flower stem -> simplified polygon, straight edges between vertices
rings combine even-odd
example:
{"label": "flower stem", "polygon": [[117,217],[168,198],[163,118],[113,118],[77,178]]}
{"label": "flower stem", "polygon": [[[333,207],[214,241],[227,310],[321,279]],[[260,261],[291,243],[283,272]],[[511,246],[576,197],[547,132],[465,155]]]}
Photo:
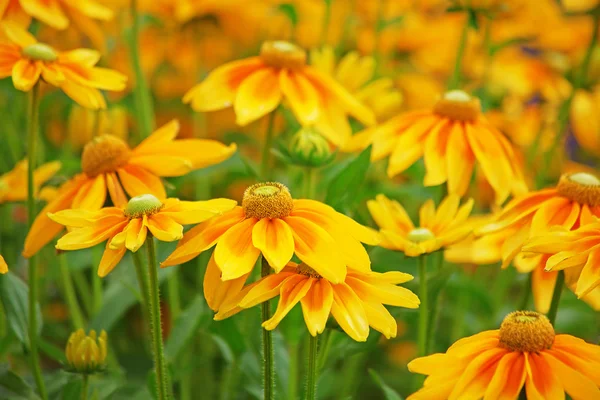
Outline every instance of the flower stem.
{"label": "flower stem", "polygon": [[524,294],[521,302],[520,307],[518,310],[527,310],[528,305],[531,297],[532,287],[532,277],[533,273],[532,272],[528,274],[528,277],[525,286]]}
{"label": "flower stem", "polygon": [[276,113],[276,109],[270,113],[268,117],[267,128],[262,155],[260,174],[261,178],[265,181],[269,180],[271,175],[270,170],[271,150],[273,139],[274,122]]}
{"label": "flower stem", "polygon": [[73,284],[71,273],[66,260],[66,254],[60,254],[58,257],[63,289],[66,303],[75,329],[84,328],[85,326],[85,322],[82,311],[79,305]]}
{"label": "flower stem", "polygon": [[559,304],[563,289],[564,283],[565,278],[564,271],[560,270],[558,274],[552,298],[551,305],[550,309],[547,315],[547,317],[554,326],[557,315]]}
{"label": "flower stem", "polygon": [[[264,398],[266,400],[270,400],[274,398],[274,356],[272,332],[262,327],[263,361],[263,376]],[[262,321],[263,323],[271,318],[271,313],[270,302],[267,300],[261,304]],[[266,278],[270,273],[270,266],[266,259],[263,256],[261,266],[261,276]]]}
{"label": "flower stem", "polygon": [[457,51],[453,72],[450,79],[448,83],[448,89],[451,90],[459,88],[460,86],[462,67],[462,62],[466,45],[468,35],[470,15],[467,16],[459,41],[459,45]]}
{"label": "flower stem", "polygon": [[141,253],[137,252],[133,252],[132,256],[134,264],[142,298],[142,308],[147,322],[148,320],[146,313],[148,309],[149,299],[149,294],[148,277],[144,270],[144,266],[141,257]]}
{"label": "flower stem", "polygon": [[81,400],[87,400],[88,396],[89,379],[89,375],[87,374],[83,374],[82,380],[83,386],[82,384],[81,395]]}
{"label": "flower stem", "polygon": [[142,139],[148,137],[154,129],[154,118],[152,100],[150,92],[143,71],[141,64],[140,52],[139,35],[140,31],[138,9],[138,0],[131,0],[130,11],[132,22],[132,29],[130,45],[130,57],[135,76],[135,80],[134,97],[136,109],[136,114],[138,126],[138,130]]}
{"label": "flower stem", "polygon": [[298,387],[299,361],[298,363],[299,351],[299,343],[293,343],[288,346],[289,360],[288,388],[288,398],[291,400],[297,399]]}
{"label": "flower stem", "polygon": [[427,274],[427,262],[425,254],[418,257],[419,269],[419,297],[420,301],[419,312],[418,339],[418,344],[419,356],[425,356],[427,352],[428,320],[428,301]]}
{"label": "flower stem", "polygon": [[167,375],[164,356],[164,347],[162,333],[162,324],[160,306],[159,284],[154,239],[149,234],[146,240],[146,245],[148,256],[148,275],[149,291],[148,295],[149,303],[148,309],[151,320],[150,326],[151,332],[155,371],[156,375],[157,395],[158,400],[168,400]]}
{"label": "flower stem", "polygon": [[308,369],[307,374],[307,379],[306,400],[316,400],[317,384],[317,365],[318,347],[317,349],[318,341],[318,336],[308,335],[310,336],[309,347]]}
{"label": "flower stem", "polygon": [[[27,198],[28,225],[30,229],[36,216],[35,201],[35,197],[34,176],[37,147],[38,124],[39,122],[40,85],[38,82],[29,93],[28,118],[28,157],[27,180],[28,193]],[[47,399],[47,394],[42,374],[39,358],[37,338],[38,338],[38,325],[36,307],[38,295],[38,273],[37,256],[32,256],[29,260],[29,296],[28,300],[29,322],[28,329],[29,327],[30,353],[31,365],[38,390],[41,397],[45,400]]]}
{"label": "flower stem", "polygon": [[319,372],[324,366],[326,362],[328,353],[332,343],[331,338],[333,330],[327,327],[322,334],[321,341],[321,350],[319,351],[317,367]]}

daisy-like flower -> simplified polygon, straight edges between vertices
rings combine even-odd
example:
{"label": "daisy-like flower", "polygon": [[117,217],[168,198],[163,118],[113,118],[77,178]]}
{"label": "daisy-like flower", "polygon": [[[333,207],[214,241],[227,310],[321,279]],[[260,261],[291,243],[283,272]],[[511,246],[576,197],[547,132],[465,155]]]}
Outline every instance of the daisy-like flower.
{"label": "daisy-like flower", "polygon": [[[322,333],[331,314],[345,332],[356,341],[366,341],[369,334],[369,326],[380,332],[388,339],[397,336],[397,323],[383,304],[414,309],[420,305],[419,298],[410,290],[395,285],[407,282],[413,279],[411,275],[397,271],[380,273],[370,271],[362,272],[349,269],[345,279],[338,283],[332,283],[309,266],[303,263],[298,265],[292,262],[279,273],[270,275],[247,287],[242,293],[242,298],[239,302],[240,308],[249,308],[278,296],[280,301],[273,316],[262,324],[265,329],[273,331],[296,304],[300,303],[307,328],[312,336]],[[231,312],[222,311],[215,315],[216,321],[231,316]]]}
{"label": "daisy-like flower", "polygon": [[0,78],[12,76],[13,83],[16,89],[23,91],[30,91],[41,78],[46,82],[61,89],[64,93],[82,106],[93,109],[106,108],[106,102],[100,90],[119,91],[124,89],[127,77],[119,72],[104,68],[94,67],[100,58],[100,53],[96,51],[87,49],[80,49],[64,52],[59,52],[46,44],[37,42],[34,36],[13,23],[3,22],[2,27],[10,43],[0,43]]}
{"label": "daisy-like flower", "polygon": [[246,189],[241,206],[197,226],[186,233],[175,250],[160,266],[165,267],[180,264],[189,260],[215,245],[214,260],[222,274],[221,279],[225,281],[243,277],[251,272],[258,258],[262,254],[276,273],[283,270],[294,254],[328,280],[336,284],[344,281],[346,274],[346,266],[362,272],[370,272],[370,259],[361,242],[372,245],[379,244],[379,235],[375,231],[361,225],[330,207],[317,201],[305,199],[293,199],[287,187],[279,183],[270,182],[256,184]]}
{"label": "daisy-like flower", "polygon": [[347,119],[348,113],[367,126],[375,123],[374,114],[331,77],[306,64],[306,52],[294,44],[283,41],[263,42],[259,56],[228,63],[212,71],[204,81],[193,88],[184,96],[184,103],[191,103],[193,110],[201,112],[215,111],[233,106],[237,124],[244,126],[270,113],[285,99],[301,125],[314,125],[333,143],[341,147],[352,134]]}
{"label": "daisy-like flower", "polygon": [[600,367],[600,348],[570,335],[556,335],[553,327],[545,316],[532,311],[518,311],[507,315],[498,330],[485,331],[457,341],[444,353],[439,353],[413,360],[407,365],[411,372],[428,375],[423,388],[410,396],[406,400],[421,400],[496,399],[517,400],[524,385],[528,400],[556,400],[565,398],[565,392],[575,400],[600,399],[600,378],[597,372]]}
{"label": "daisy-like flower", "polygon": [[[26,160],[22,160],[16,165],[14,169],[0,176],[0,203],[22,201],[26,200],[27,196],[27,173],[28,165]],[[54,161],[42,165],[34,171],[34,189],[36,198],[40,196],[40,187],[55,175],[61,167],[60,161]]]}
{"label": "daisy-like flower", "polygon": [[5,260],[1,254],[0,255],[0,274],[4,274],[8,272],[8,266]]}
{"label": "daisy-like flower", "polygon": [[69,27],[71,21],[75,23],[77,27],[85,33],[91,29],[90,25],[86,27],[85,24],[93,24],[98,30],[95,20],[109,21],[114,17],[112,10],[106,7],[100,3],[92,0],[81,0],[76,2],[68,0],[9,0],[8,3],[13,3],[13,7],[20,7],[26,13],[54,29],[63,30]]}
{"label": "daisy-like flower", "polygon": [[344,150],[351,151],[366,148],[369,144],[373,144],[372,161],[383,159],[389,155],[388,175],[392,177],[402,172],[423,156],[427,173],[424,179],[424,186],[436,186],[447,182],[449,193],[464,196],[469,186],[476,162],[496,194],[496,202],[499,204],[505,201],[511,193],[515,195],[524,192],[526,188],[515,152],[510,142],[486,120],[482,113],[479,100],[460,90],[456,90],[445,93],[432,109],[413,111],[394,118],[376,127],[370,128],[354,136]]}
{"label": "daisy-like flower", "polygon": [[436,211],[433,200],[429,199],[421,207],[419,213],[420,225],[416,227],[402,206],[396,201],[388,199],[384,194],[376,195],[376,200],[368,200],[367,205],[372,217],[380,228],[382,239],[380,246],[393,250],[404,252],[407,256],[414,257],[433,252],[462,240],[472,232],[472,225],[466,222],[473,207],[473,199],[469,200],[459,208],[460,200],[459,195],[448,195],[440,204]]}
{"label": "daisy-like flower", "polygon": [[127,199],[125,192],[131,197],[146,194],[152,194],[163,201],[167,196],[161,177],[181,176],[193,170],[216,164],[230,157],[236,150],[235,144],[228,146],[214,140],[194,139],[175,140],[179,129],[179,122],[173,120],[157,130],[134,149],[130,149],[126,142],[112,135],[102,135],[95,138],[84,147],[81,164],[83,172],[75,176],[60,187],[54,200],[48,203],[33,223],[25,242],[24,257],[30,257],[36,253],[62,230],[62,226],[49,219],[47,214],[70,208],[78,209],[97,210],[104,205],[108,192],[113,204],[118,207],[125,206]]}
{"label": "daisy-like flower", "polygon": [[[549,256],[540,254],[528,255],[522,253],[523,246],[529,239],[546,233],[553,227],[561,227],[566,230],[573,230],[595,221],[595,217],[600,217],[600,180],[592,174],[581,172],[562,175],[556,187],[532,192],[524,196],[514,199],[488,224],[475,230],[476,235],[484,236],[473,243],[474,250],[479,247],[478,241],[486,241],[486,235],[497,235],[503,239],[495,243],[499,247],[503,268],[508,267],[511,262],[522,273],[532,272],[532,289],[536,310],[545,313],[549,310],[558,272],[553,270],[555,258],[547,264]],[[489,240],[483,247],[490,245]]]}
{"label": "daisy-like flower", "polygon": [[172,198],[162,201],[149,193],[131,198],[125,207],[109,207],[94,211],[79,209],[64,210],[48,216],[53,220],[72,229],[57,241],[56,248],[60,250],[76,250],[92,247],[107,240],[107,245],[98,269],[98,275],[103,278],[118,264],[127,250],[135,252],[143,245],[149,232],[160,241],[171,242],[181,239],[183,235],[183,225],[199,223],[230,209],[235,206],[236,201],[225,199],[216,199],[205,201],[188,202]]}
{"label": "daisy-like flower", "polygon": [[321,49],[313,49],[310,54],[310,62],[313,67],[323,73],[333,77],[360,101],[369,107],[375,114],[378,120],[390,117],[394,112],[398,111],[402,103],[402,95],[395,87],[392,79],[383,77],[375,79],[376,60],[371,56],[361,56],[355,51],[349,52],[337,62],[334,50],[331,46],[326,46]]}

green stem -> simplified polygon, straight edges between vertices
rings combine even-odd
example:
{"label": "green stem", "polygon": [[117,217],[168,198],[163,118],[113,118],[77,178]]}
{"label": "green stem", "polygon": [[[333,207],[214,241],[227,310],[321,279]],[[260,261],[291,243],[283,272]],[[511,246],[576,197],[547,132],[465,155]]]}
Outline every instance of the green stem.
{"label": "green stem", "polygon": [[429,319],[428,300],[427,275],[427,264],[426,255],[421,255],[418,260],[419,266],[419,297],[421,302],[419,308],[418,342],[419,357],[425,356],[427,351],[428,317]]}
{"label": "green stem", "polygon": [[288,395],[289,400],[296,400],[298,392],[298,382],[299,364],[298,360],[299,354],[299,343],[293,343],[289,345],[289,360]]}
{"label": "green stem", "polygon": [[158,275],[154,239],[149,234],[146,240],[146,245],[148,256],[148,274],[149,292],[148,296],[149,302],[149,313],[151,320],[150,326],[151,330],[154,364],[156,377],[157,393],[158,400],[164,400],[168,399],[167,373],[165,365],[164,352],[164,347],[162,333],[162,326]]}
{"label": "green stem", "polygon": [[175,321],[179,314],[181,310],[180,290],[178,270],[177,270],[168,277],[167,281],[168,289],[168,293],[169,307],[171,315],[171,320]]}
{"label": "green stem", "polygon": [[532,287],[532,273],[529,273],[528,276],[525,286],[524,291],[524,293],[520,307],[518,310],[527,310],[528,308],[529,301],[531,297]]}
{"label": "green stem", "polygon": [[[94,314],[98,312],[102,308],[103,290],[103,285],[102,278],[99,277],[97,272],[95,268],[91,268],[92,296],[93,301],[92,308]],[[94,265],[99,265],[102,259],[102,255],[103,247],[97,246],[92,249]]]}
{"label": "green stem", "polygon": [[316,171],[315,168],[309,167],[304,168],[303,188],[303,192],[304,198],[309,199],[313,198],[314,196],[315,175]]}
{"label": "green stem", "polygon": [[558,274],[553,293],[550,310],[547,315],[547,317],[554,326],[557,315],[559,304],[563,289],[564,283],[565,278],[564,271],[560,270]]}
{"label": "green stem", "polygon": [[85,322],[74,288],[70,270],[67,264],[66,255],[61,253],[58,257],[64,295],[69,311],[70,316],[75,330],[85,327]]}
{"label": "green stem", "polygon": [[271,150],[273,139],[274,122],[276,114],[276,109],[269,114],[268,119],[268,123],[267,128],[262,155],[260,175],[263,180],[268,181],[271,175],[270,170]]}
{"label": "green stem", "polygon": [[[39,119],[40,85],[38,82],[30,92],[29,96],[28,117],[28,158],[27,181],[28,192],[27,199],[28,225],[30,229],[36,216],[34,177],[35,165],[37,150],[37,140]],[[38,338],[38,325],[36,309],[39,282],[37,256],[32,256],[29,260],[29,296],[28,301],[29,309],[29,324],[30,356],[33,373],[39,393],[43,400],[47,400],[47,394],[42,374],[39,358],[37,338]]]}
{"label": "green stem", "polygon": [[325,46],[327,41],[327,35],[331,17],[331,4],[333,0],[324,0],[325,5],[325,9],[324,14],[322,26],[321,25],[320,42],[321,46]]}
{"label": "green stem", "polygon": [[88,396],[89,380],[89,375],[87,374],[83,374],[82,380],[81,399],[82,400],[87,400]]}
{"label": "green stem", "polygon": [[458,89],[460,87],[462,67],[462,62],[466,45],[468,35],[469,27],[469,23],[470,15],[467,16],[459,41],[459,45],[457,51],[453,72],[450,79],[448,83],[448,90]]}
{"label": "green stem", "polygon": [[[270,400],[274,398],[274,356],[272,332],[262,327],[263,363],[263,376],[264,398],[266,400]],[[271,318],[271,312],[270,301],[263,302],[261,306],[262,322],[264,322]],[[270,266],[265,258],[263,256],[261,267],[261,276],[266,278],[270,273]]]}
{"label": "green stem", "polygon": [[134,264],[142,298],[142,309],[147,322],[149,319],[147,313],[149,301],[149,291],[148,276],[144,270],[144,265],[141,257],[141,253],[137,252],[133,252],[132,256]]}
{"label": "green stem", "polygon": [[309,349],[308,366],[307,377],[306,400],[316,400],[317,384],[317,361],[318,351],[317,347],[318,343],[318,336],[308,335],[310,336]]}
{"label": "green stem", "polygon": [[139,38],[140,28],[138,12],[138,0],[131,0],[130,10],[132,21],[132,28],[130,48],[130,57],[135,76],[135,80],[134,97],[137,110],[136,114],[138,125],[138,129],[141,134],[141,138],[149,137],[154,128],[154,117],[152,100],[149,88],[144,75],[141,63]]}
{"label": "green stem", "polygon": [[317,366],[319,371],[324,367],[327,360],[327,355],[331,346],[332,342],[331,338],[333,331],[332,329],[326,328],[322,334],[321,341],[321,348],[318,355],[318,361]]}

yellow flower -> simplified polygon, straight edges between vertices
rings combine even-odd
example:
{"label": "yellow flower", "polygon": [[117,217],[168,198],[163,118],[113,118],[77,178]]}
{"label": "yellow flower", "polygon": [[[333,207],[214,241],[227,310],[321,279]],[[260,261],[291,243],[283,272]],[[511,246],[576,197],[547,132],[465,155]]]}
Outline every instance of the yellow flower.
{"label": "yellow flower", "polygon": [[104,205],[108,192],[113,204],[117,206],[124,206],[127,202],[126,192],[131,196],[150,193],[162,200],[166,198],[166,192],[160,177],[168,177],[181,176],[193,170],[216,164],[230,157],[236,150],[235,144],[226,146],[214,140],[194,139],[175,140],[179,129],[179,123],[174,119],[157,130],[134,149],[130,149],[126,142],[112,135],[103,135],[95,138],[85,146],[82,156],[82,172],[62,185],[53,201],[46,205],[34,222],[27,236],[23,253],[25,257],[30,257],[36,253],[62,230],[62,226],[48,219],[47,213],[52,213],[69,208],[95,210],[99,209]]}
{"label": "yellow flower", "polygon": [[561,0],[563,8],[566,12],[574,13],[579,12],[583,12],[591,10],[595,8],[600,4],[599,0]]}
{"label": "yellow flower", "polygon": [[449,195],[441,202],[436,212],[434,201],[430,199],[424,203],[419,212],[420,225],[416,228],[401,204],[381,194],[376,196],[376,200],[368,200],[367,205],[374,220],[380,228],[382,237],[381,247],[404,252],[408,256],[413,257],[433,252],[462,240],[472,232],[472,226],[466,222],[473,207],[473,200],[469,200],[459,208],[460,198],[456,195]]}
{"label": "yellow flower", "polygon": [[54,221],[72,229],[57,241],[56,248],[60,250],[75,250],[92,247],[107,240],[107,245],[98,269],[98,275],[104,277],[115,267],[124,255],[127,249],[135,253],[143,244],[149,232],[160,241],[172,242],[181,239],[183,235],[183,225],[199,223],[234,207],[237,202],[226,199],[216,199],[205,201],[189,202],[171,198],[162,201],[149,193],[131,198],[125,208],[109,207],[94,211],[80,209],[64,210],[48,216]]}
{"label": "yellow flower", "polygon": [[336,63],[334,51],[330,45],[318,50],[312,50],[310,54],[310,63],[318,70],[327,75],[332,77],[341,84],[360,101],[372,110],[378,119],[381,120],[389,117],[399,109],[402,103],[402,95],[395,89],[393,80],[385,77],[375,79],[375,72],[376,62],[373,56],[360,56],[357,51],[349,52]]}
{"label": "yellow flower", "polygon": [[[27,173],[28,165],[26,160],[19,161],[14,169],[0,176],[0,203],[22,201],[26,200],[28,191],[27,184]],[[40,187],[55,175],[61,167],[60,161],[54,161],[42,165],[34,171],[34,189],[36,197],[39,197]]]}
{"label": "yellow flower", "polygon": [[24,27],[28,27],[31,21],[31,16],[26,13],[23,9],[20,3],[20,0],[3,0],[0,4],[0,21],[10,21],[15,23],[20,26]]}
{"label": "yellow flower", "polygon": [[91,374],[102,371],[106,368],[107,346],[107,334],[103,329],[98,337],[95,330],[91,330],[87,336],[82,328],[75,332],[71,334],[67,343],[65,351],[68,365],[66,369],[70,372],[75,372],[85,374]]}
{"label": "yellow flower", "polygon": [[[411,275],[397,271],[381,273],[348,269],[348,273],[342,282],[332,283],[306,264],[289,263],[280,273],[270,275],[249,286],[242,292],[243,296],[239,302],[240,308],[249,308],[278,296],[280,297],[277,309],[271,318],[261,324],[266,330],[273,330],[297,303],[301,303],[306,325],[312,337],[322,333],[331,314],[345,332],[356,341],[366,341],[369,334],[369,326],[380,332],[388,339],[397,336],[397,323],[383,304],[414,309],[420,305],[419,298],[410,290],[395,285],[407,282],[413,279]],[[220,312],[214,318],[218,320],[228,317],[232,313]]]}
{"label": "yellow flower", "polygon": [[247,276],[252,270],[261,253],[276,273],[282,271],[294,254],[304,262],[311,265],[318,273],[333,283],[342,282],[346,275],[346,266],[365,272],[370,271],[370,259],[361,242],[374,245],[379,242],[378,233],[357,223],[350,218],[337,212],[331,207],[317,201],[305,199],[292,199],[289,190],[280,183],[269,182],[252,185],[245,191],[241,207],[239,206],[188,231],[175,250],[160,266],[165,267],[180,264],[189,260],[215,245],[214,256],[216,264],[222,273],[221,280],[230,280]]}
{"label": "yellow flower", "polygon": [[596,87],[590,92],[582,90],[578,90],[575,94],[571,104],[570,115],[570,120],[573,134],[578,143],[583,149],[596,156],[600,156],[600,87]]}
{"label": "yellow flower", "polygon": [[586,342],[570,335],[556,335],[553,327],[545,316],[531,311],[518,311],[510,314],[503,321],[499,330],[489,330],[457,341],[444,353],[439,353],[413,360],[407,365],[411,372],[428,375],[423,388],[410,396],[406,400],[421,400],[496,399],[517,400],[524,386],[527,399],[534,400],[564,399],[566,393],[575,400],[600,399],[600,380],[597,373],[600,367],[600,347]]}
{"label": "yellow flower", "polygon": [[92,140],[94,136],[109,134],[126,141],[128,137],[128,112],[126,108],[121,106],[115,106],[105,110],[92,110],[75,105],[72,106],[68,116],[66,128],[69,140],[69,144],[75,149],[81,149],[86,144]]}
{"label": "yellow flower", "polygon": [[501,205],[511,193],[518,194],[526,190],[515,152],[510,142],[482,116],[479,99],[457,90],[445,93],[432,109],[415,111],[400,115],[378,126],[366,130],[354,136],[345,150],[358,150],[373,144],[372,160],[376,161],[389,155],[388,176],[392,177],[404,171],[419,159],[424,158],[426,173],[424,180],[424,186],[433,186],[447,183],[449,193],[463,196],[468,189],[476,162],[496,193],[496,202]]}
{"label": "yellow flower", "polygon": [[8,271],[8,266],[2,255],[0,253],[0,274],[6,274]]}
{"label": "yellow flower", "polygon": [[113,18],[113,13],[110,9],[95,1],[91,0],[80,0],[76,2],[67,0],[18,0],[19,4],[27,14],[56,29],[61,30],[68,28],[71,21],[80,26],[84,24],[95,23],[92,19],[107,21]]}
{"label": "yellow flower", "polygon": [[184,97],[184,103],[191,103],[193,110],[202,112],[215,111],[233,106],[238,124],[244,126],[272,112],[285,99],[289,104],[298,121],[303,125],[314,125],[333,143],[340,146],[351,136],[351,130],[346,116],[350,114],[366,125],[372,125],[376,122],[373,113],[332,78],[307,65],[305,51],[292,43],[281,41],[263,42],[259,56],[228,63],[212,71],[204,81],[190,90]]}
{"label": "yellow flower", "polygon": [[99,89],[113,91],[118,91],[125,88],[126,76],[116,71],[93,66],[99,61],[100,55],[97,51],[85,49],[78,49],[66,52],[59,52],[44,43],[40,43],[29,33],[13,23],[6,22],[1,25],[11,43],[0,43],[0,78],[12,76],[14,87],[22,91],[29,91],[41,79],[61,89],[71,98],[82,106],[93,109],[106,108],[105,100]]}

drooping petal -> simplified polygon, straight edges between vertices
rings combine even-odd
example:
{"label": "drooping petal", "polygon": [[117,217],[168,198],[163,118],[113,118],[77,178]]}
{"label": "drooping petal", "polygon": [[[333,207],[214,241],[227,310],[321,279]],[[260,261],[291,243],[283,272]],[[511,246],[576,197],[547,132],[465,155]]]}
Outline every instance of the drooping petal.
{"label": "drooping petal", "polygon": [[541,265],[535,268],[532,272],[532,289],[534,302],[536,310],[541,313],[546,313],[549,311],[558,274],[556,271],[544,271],[543,265],[546,263],[542,261]]}
{"label": "drooping petal", "polygon": [[231,210],[236,206],[237,202],[233,200],[221,198],[204,201],[195,201],[191,202],[187,201],[177,201],[175,205],[171,207],[167,203],[161,211],[161,214],[170,218],[176,222],[183,225],[190,224],[197,224],[215,216]]}
{"label": "drooping petal", "polygon": [[376,302],[400,307],[413,308],[418,308],[420,301],[417,295],[406,288],[389,284],[381,284],[375,285],[361,280],[356,277],[348,276],[346,280],[347,285],[353,289],[364,301]]}
{"label": "drooping petal", "polygon": [[485,392],[484,400],[510,400],[518,398],[519,394],[527,376],[525,368],[525,355],[518,352],[513,352],[502,357],[490,382]]}
{"label": "drooping petal", "polygon": [[331,310],[333,316],[343,330],[353,339],[360,342],[366,341],[369,333],[369,325],[367,316],[360,299],[349,286],[342,282],[333,286],[334,294],[334,299]]}
{"label": "drooping petal", "polygon": [[109,173],[105,174],[106,184],[110,197],[113,203],[117,207],[124,208],[127,204],[128,200],[120,183],[114,171]]}
{"label": "drooping petal", "polygon": [[40,62],[27,59],[21,59],[14,64],[12,72],[13,84],[16,89],[27,92],[31,90],[38,81],[42,70],[42,67]]}
{"label": "drooping petal", "polygon": [[564,391],[555,373],[543,356],[533,353],[525,353],[527,370],[526,389],[527,399],[536,400],[564,400],[565,396]]}
{"label": "drooping petal", "polygon": [[126,166],[117,170],[120,179],[126,192],[132,197],[145,194],[152,194],[161,200],[166,198],[166,193],[163,185],[159,177],[137,166],[131,165],[126,165]]}
{"label": "drooping petal", "polygon": [[252,231],[254,226],[258,221],[254,218],[248,218],[227,230],[219,239],[214,252],[215,261],[222,272],[222,280],[228,280],[238,278],[250,272],[254,266],[261,252],[252,243]]}
{"label": "drooping petal", "polygon": [[205,298],[209,307],[215,312],[219,311],[222,305],[228,301],[232,297],[238,294],[241,290],[249,274],[247,274],[239,278],[227,281],[221,280],[221,271],[215,263],[213,254],[209,260],[205,274],[203,288]]}
{"label": "drooping petal", "polygon": [[294,239],[292,229],[282,219],[276,218],[271,219],[265,218],[257,222],[252,231],[252,242],[255,247],[260,250],[271,267],[278,273],[284,268],[291,259],[294,253]]}
{"label": "drooping petal", "polygon": [[327,280],[321,279],[314,282],[311,289],[301,300],[301,304],[305,323],[311,335],[314,336],[323,332],[330,314],[333,301],[333,290],[330,283]]}
{"label": "drooping petal", "polygon": [[[3,21],[2,25],[2,29],[7,38],[13,43],[17,45],[22,48],[38,43],[33,35],[13,21]],[[19,2],[25,8],[25,4],[34,0],[27,0]]]}
{"label": "drooping petal", "polygon": [[168,242],[179,240],[183,237],[183,226],[167,216],[159,212],[159,213],[152,215],[148,217],[148,228],[151,232],[158,240]]}
{"label": "drooping petal", "polygon": [[387,173],[390,178],[404,171],[415,162],[423,155],[424,148],[423,141],[429,133],[433,126],[439,122],[439,117],[435,116],[426,116],[416,121],[401,131],[397,132],[398,138],[395,147],[389,159],[389,163]]}
{"label": "drooping petal", "polygon": [[62,250],[75,250],[92,247],[110,238],[125,228],[127,221],[119,222],[115,224],[115,218],[106,218],[104,222],[87,227],[75,229],[62,237],[57,241],[56,248]]}
{"label": "drooping petal", "polygon": [[0,257],[0,274],[4,274],[8,272],[8,266],[5,260],[1,254]]}
{"label": "drooping petal", "polygon": [[473,172],[475,157],[467,141],[465,132],[462,124],[455,123],[452,127],[447,145],[447,159],[448,192],[457,194],[462,197],[466,192],[469,186]]}
{"label": "drooping petal", "polygon": [[147,235],[147,218],[144,214],[144,218],[135,218],[130,220],[127,226],[124,230],[126,232],[125,243],[125,247],[131,251],[136,252],[144,243],[146,239]]}
{"label": "drooping petal", "polygon": [[280,87],[283,94],[289,102],[291,107],[299,122],[303,125],[309,125],[315,122],[319,116],[320,111],[319,96],[316,89],[312,85],[310,81],[300,74],[288,69],[282,69],[279,74]]}
{"label": "drooping petal", "polygon": [[243,81],[238,89],[234,104],[234,109],[236,116],[236,124],[243,126],[264,116],[271,112],[280,104],[282,96],[277,71],[271,68],[264,68],[255,72]]}
{"label": "drooping petal", "polygon": [[96,210],[101,208],[105,202],[107,189],[104,175],[102,174],[90,179],[87,182],[83,184],[81,188],[73,200],[72,207],[75,208],[79,208],[91,210]]}
{"label": "drooping petal", "polygon": [[468,366],[457,382],[448,400],[477,399],[482,398],[493,377],[497,366],[502,357],[509,353],[506,349],[498,347],[483,352],[470,362]]}
{"label": "drooping petal", "polygon": [[[63,30],[67,28],[69,24],[69,21],[57,1],[48,1],[24,0],[19,0],[20,4],[27,13],[32,16],[55,29],[59,30]],[[34,42],[29,44],[36,43]]]}
{"label": "drooping petal", "polygon": [[382,334],[388,339],[396,337],[398,324],[396,320],[382,304],[366,301],[363,300],[362,304],[364,309],[370,326]]}
{"label": "drooping petal", "polygon": [[565,391],[570,395],[573,400],[586,400],[600,398],[600,390],[596,384],[590,379],[578,371],[574,369],[547,352],[541,353],[545,361],[547,362],[551,369],[555,371],[558,379],[561,383]]}
{"label": "drooping petal", "polygon": [[254,284],[253,286],[240,302],[239,305],[244,308],[249,308],[275,297],[280,294],[280,286],[289,278],[297,274],[290,272],[283,271],[276,274],[271,274],[263,278]]}
{"label": "drooping petal", "polygon": [[310,290],[316,278],[309,277],[299,274],[297,274],[286,279],[280,287],[280,297],[276,311],[271,318],[262,324],[263,327],[268,330],[274,330],[281,321],[292,309],[295,305],[299,303]]}
{"label": "drooping petal", "polygon": [[119,249],[110,249],[109,244],[108,242],[104,252],[98,268],[98,277],[104,277],[113,270],[120,261],[125,254],[127,249],[123,247]]}
{"label": "drooping petal", "polygon": [[[426,173],[423,182],[424,186],[437,186],[447,181],[447,168],[446,157],[448,141],[452,126],[449,121],[445,119],[441,119],[430,131],[425,141],[424,152],[424,161],[426,169]],[[455,125],[461,123],[453,123]]]}
{"label": "drooping petal", "polygon": [[582,269],[581,274],[578,280],[575,292],[579,298],[583,297],[589,293],[600,284],[600,250],[593,251],[590,251],[587,261]]}

